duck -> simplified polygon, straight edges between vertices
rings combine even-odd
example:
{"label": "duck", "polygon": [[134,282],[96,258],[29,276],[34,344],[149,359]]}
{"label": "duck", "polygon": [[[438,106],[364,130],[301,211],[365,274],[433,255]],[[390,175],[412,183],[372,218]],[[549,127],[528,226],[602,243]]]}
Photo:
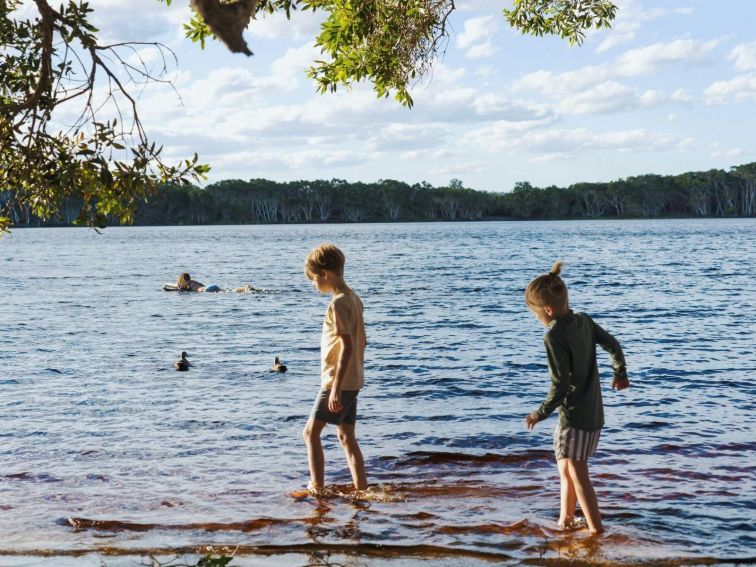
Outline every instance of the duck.
{"label": "duck", "polygon": [[177,371],[187,371],[191,365],[187,358],[187,351],[182,351],[181,355],[181,359],[175,363],[175,367]]}
{"label": "duck", "polygon": [[287,367],[283,364],[281,362],[279,357],[275,357],[274,362],[274,363],[271,368],[272,371],[279,372],[285,372],[287,371]]}

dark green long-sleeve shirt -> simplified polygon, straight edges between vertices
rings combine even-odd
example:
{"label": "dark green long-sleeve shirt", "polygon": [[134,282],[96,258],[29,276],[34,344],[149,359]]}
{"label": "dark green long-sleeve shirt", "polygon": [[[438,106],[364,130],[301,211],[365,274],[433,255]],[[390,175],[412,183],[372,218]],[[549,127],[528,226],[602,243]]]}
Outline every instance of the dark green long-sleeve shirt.
{"label": "dark green long-sleeve shirt", "polygon": [[626,370],[623,352],[617,340],[598,325],[587,315],[570,311],[567,315],[554,321],[544,338],[547,353],[549,370],[552,384],[548,396],[537,411],[539,421],[545,419],[558,407],[560,427],[572,427],[588,431],[594,431],[602,428],[604,424],[604,416],[596,353],[597,343],[610,354],[615,377],[626,378]]}

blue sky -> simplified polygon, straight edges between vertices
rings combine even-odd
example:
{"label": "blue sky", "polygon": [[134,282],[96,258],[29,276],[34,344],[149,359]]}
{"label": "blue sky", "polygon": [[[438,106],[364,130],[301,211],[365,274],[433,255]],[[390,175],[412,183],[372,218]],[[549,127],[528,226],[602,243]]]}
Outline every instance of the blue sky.
{"label": "blue sky", "polygon": [[[756,3],[751,0],[616,0],[620,13],[611,30],[590,33],[582,47],[571,47],[561,39],[525,37],[509,27],[501,12],[508,0],[458,0],[447,50],[429,77],[413,88],[414,109],[401,108],[393,99],[377,99],[368,84],[335,94],[318,95],[304,71],[319,52],[312,44],[320,23],[317,15],[297,13],[289,23],[279,16],[252,22],[245,36],[255,56],[232,55],[215,42],[203,50],[183,37],[181,24],[190,14],[182,1],[168,8],[154,0],[94,0],[95,22],[109,40],[163,41],[178,54],[178,66],[169,73],[180,96],[165,86],[153,85],[141,93],[142,116],[150,136],[164,144],[167,157],[186,157],[195,151],[213,168],[209,180],[263,177],[278,180],[326,178],[371,181],[387,178],[441,185],[456,177],[472,188],[508,192],[518,180],[541,186],[614,179],[645,173],[669,174],[731,166],[756,160],[756,145],[751,141],[756,130],[756,38],[751,24],[756,20]],[[143,49],[145,60],[154,61],[154,50]]]}

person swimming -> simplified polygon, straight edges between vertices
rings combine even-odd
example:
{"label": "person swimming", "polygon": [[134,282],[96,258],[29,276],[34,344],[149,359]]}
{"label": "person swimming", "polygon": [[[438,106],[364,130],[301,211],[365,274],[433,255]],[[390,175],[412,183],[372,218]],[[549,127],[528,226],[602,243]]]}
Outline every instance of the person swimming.
{"label": "person swimming", "polygon": [[[163,286],[163,291],[178,291],[201,292],[211,293],[224,291],[220,286],[214,284],[206,286],[202,283],[192,279],[190,273],[181,273],[177,279],[175,284],[167,283]],[[225,290],[229,292],[240,293],[245,293],[261,292],[266,291],[252,286],[248,284],[243,286]]]}
{"label": "person swimming", "polygon": [[190,273],[181,273],[177,279],[175,285],[178,291],[189,291],[202,292],[206,291],[205,285],[199,282],[192,279]]}
{"label": "person swimming", "polygon": [[214,284],[206,286],[200,282],[193,280],[189,273],[181,273],[177,279],[175,286],[178,291],[210,292],[217,292],[222,291],[220,287]]}

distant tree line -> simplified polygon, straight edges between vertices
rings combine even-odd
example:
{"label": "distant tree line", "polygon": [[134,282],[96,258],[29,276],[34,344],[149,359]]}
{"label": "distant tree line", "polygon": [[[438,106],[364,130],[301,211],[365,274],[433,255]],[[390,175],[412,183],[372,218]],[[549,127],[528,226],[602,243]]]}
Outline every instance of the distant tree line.
{"label": "distant tree line", "polygon": [[[263,179],[221,181],[204,187],[171,185],[161,187],[139,206],[135,219],[136,225],[163,225],[307,223],[393,221],[445,221],[495,219],[572,219],[690,217],[750,217],[756,215],[756,163],[733,167],[730,171],[714,170],[670,176],[648,174],[609,182],[575,184],[568,187],[535,187],[527,182],[518,182],[510,193],[499,193],[479,191],[464,187],[461,181],[454,179],[445,187],[435,187],[427,183],[410,184],[393,180],[382,180],[374,183],[348,182],[340,179],[308,181],[277,182]],[[46,223],[33,216],[27,206],[14,206],[9,211],[15,226],[68,225],[77,220],[83,204],[68,200],[61,208],[60,217]],[[0,210],[12,199],[12,192],[4,191],[0,193]]]}

